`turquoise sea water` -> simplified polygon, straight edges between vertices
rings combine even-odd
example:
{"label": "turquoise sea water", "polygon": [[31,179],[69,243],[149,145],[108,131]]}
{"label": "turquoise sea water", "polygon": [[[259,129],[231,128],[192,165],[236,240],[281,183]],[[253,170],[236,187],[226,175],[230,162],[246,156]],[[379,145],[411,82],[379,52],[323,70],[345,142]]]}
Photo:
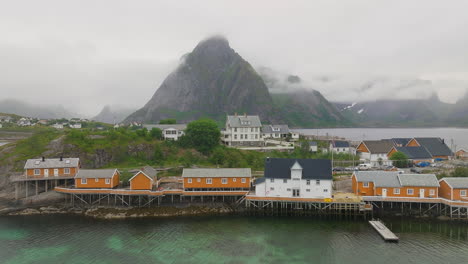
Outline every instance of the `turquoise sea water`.
{"label": "turquoise sea water", "polygon": [[398,243],[385,243],[373,229],[364,221],[327,220],[312,218],[234,217],[230,216],[216,217],[167,218],[112,220],[98,220],[73,216],[17,216],[13,217],[0,217],[0,263],[195,263],[382,263],[468,263],[468,224],[457,224],[445,222],[430,223],[398,220],[387,221],[389,227],[397,233],[402,240]]}

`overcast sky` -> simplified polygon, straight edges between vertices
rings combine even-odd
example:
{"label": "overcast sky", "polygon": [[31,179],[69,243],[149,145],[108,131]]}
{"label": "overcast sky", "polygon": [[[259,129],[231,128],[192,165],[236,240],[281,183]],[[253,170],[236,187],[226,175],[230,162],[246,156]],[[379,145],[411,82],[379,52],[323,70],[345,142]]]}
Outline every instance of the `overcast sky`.
{"label": "overcast sky", "polygon": [[[176,65],[182,55],[192,50],[200,40],[214,34],[223,34],[228,38],[232,47],[256,67],[267,66],[280,72],[297,74],[331,100],[345,100],[372,99],[396,95],[392,90],[397,87],[397,97],[412,96],[427,96],[433,91],[437,91],[443,100],[453,102],[468,88],[468,1],[415,0],[407,1],[389,0],[259,1],[174,1],[62,0],[46,1],[0,0],[0,99],[13,98],[45,104],[57,103],[68,107],[77,112],[94,115],[106,104],[140,107],[148,101],[164,78]],[[430,80],[429,84],[417,79]]]}

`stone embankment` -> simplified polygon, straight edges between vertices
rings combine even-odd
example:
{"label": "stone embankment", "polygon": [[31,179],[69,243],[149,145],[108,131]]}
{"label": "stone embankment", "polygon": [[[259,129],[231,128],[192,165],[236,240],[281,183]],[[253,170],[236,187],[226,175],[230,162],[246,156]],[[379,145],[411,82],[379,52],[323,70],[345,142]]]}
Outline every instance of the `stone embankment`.
{"label": "stone embankment", "polygon": [[17,208],[5,208],[0,211],[0,215],[14,215],[18,216],[31,215],[41,215],[64,214],[71,214],[97,218],[102,219],[120,219],[131,218],[154,217],[192,216],[203,215],[216,215],[233,213],[232,209],[223,205],[215,206],[196,206],[192,205],[190,206],[182,207],[164,206],[152,208],[105,208],[101,207],[87,208],[78,208],[64,207],[48,206],[33,208],[25,208],[21,209]]}

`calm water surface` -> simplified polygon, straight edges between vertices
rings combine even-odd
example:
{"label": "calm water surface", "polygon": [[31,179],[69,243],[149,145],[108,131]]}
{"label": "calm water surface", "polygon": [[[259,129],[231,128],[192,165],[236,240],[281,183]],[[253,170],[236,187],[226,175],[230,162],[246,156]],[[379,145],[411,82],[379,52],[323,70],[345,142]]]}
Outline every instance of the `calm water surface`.
{"label": "calm water surface", "polygon": [[422,263],[426,264],[439,263],[468,263],[468,224],[428,223],[395,220],[386,222],[401,238],[400,243],[385,243],[373,229],[364,221],[322,220],[311,218],[266,218],[244,217],[207,217],[152,219],[132,219],[112,221],[104,221],[72,216],[27,216],[23,217],[0,217],[0,263],[350,263]]}
{"label": "calm water surface", "polygon": [[468,149],[468,128],[338,128],[334,129],[294,129],[307,135],[320,135],[324,136],[327,135],[343,137],[355,141],[360,141],[364,139],[369,140],[373,140],[396,137],[439,137],[444,138],[448,146],[451,147],[451,141],[452,139],[457,149],[463,148]]}

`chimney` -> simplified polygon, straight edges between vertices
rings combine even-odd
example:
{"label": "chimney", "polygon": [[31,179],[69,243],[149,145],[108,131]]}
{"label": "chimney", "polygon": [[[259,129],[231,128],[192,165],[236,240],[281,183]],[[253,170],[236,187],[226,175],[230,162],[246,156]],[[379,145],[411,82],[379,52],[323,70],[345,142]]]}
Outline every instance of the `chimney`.
{"label": "chimney", "polygon": [[60,161],[63,161],[63,156],[60,156]]}
{"label": "chimney", "polygon": [[45,157],[43,155],[42,160],[43,163],[45,161]]}

